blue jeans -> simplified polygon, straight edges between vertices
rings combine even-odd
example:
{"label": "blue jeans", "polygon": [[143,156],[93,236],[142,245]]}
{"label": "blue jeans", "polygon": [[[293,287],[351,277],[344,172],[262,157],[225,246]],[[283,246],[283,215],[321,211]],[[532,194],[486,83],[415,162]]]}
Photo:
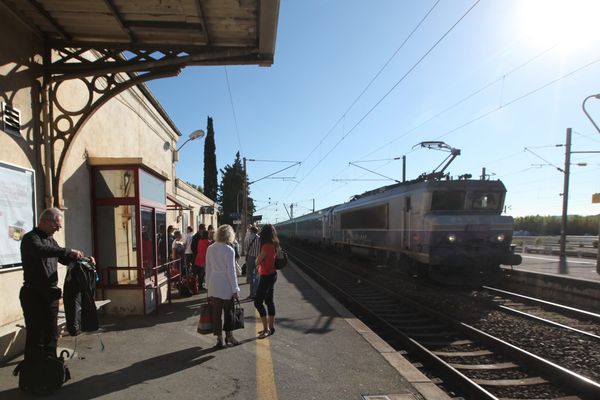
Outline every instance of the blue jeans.
{"label": "blue jeans", "polygon": [[258,276],[256,272],[256,257],[252,256],[246,256],[246,271],[247,281],[250,286],[250,297],[256,297],[256,291],[258,284],[257,280]]}

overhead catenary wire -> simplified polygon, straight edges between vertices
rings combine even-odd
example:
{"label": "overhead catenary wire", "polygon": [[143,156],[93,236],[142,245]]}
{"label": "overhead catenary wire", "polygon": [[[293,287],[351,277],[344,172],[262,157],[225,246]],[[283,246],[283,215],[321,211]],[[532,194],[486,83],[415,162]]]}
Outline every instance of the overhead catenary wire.
{"label": "overhead catenary wire", "polygon": [[243,155],[244,153],[241,142],[239,132],[238,123],[235,110],[232,94],[229,80],[227,68],[225,65],[224,68],[227,86],[233,116],[236,135],[240,151]]}
{"label": "overhead catenary wire", "polygon": [[477,5],[482,0],[476,0],[466,12],[441,36],[403,75],[368,111],[354,124],[352,128],[345,133],[333,146],[313,167],[300,181],[300,183],[306,179],[320,164],[325,159],[361,124],[398,86],[401,83],[411,74],[422,61],[426,59],[429,54],[451,33],[454,29]]}
{"label": "overhead catenary wire", "polygon": [[[418,125],[404,132],[392,140],[373,150],[362,157],[367,157],[385,148],[387,148],[394,143],[440,116],[455,108],[480,93],[501,81],[504,82],[505,78],[511,75],[527,66],[544,55],[557,47],[557,43],[543,50],[524,62],[513,68],[501,76],[477,89],[461,99],[432,116]],[[412,153],[415,149],[410,149],[406,155]],[[339,171],[336,175],[338,175],[343,171]]]}
{"label": "overhead catenary wire", "polygon": [[600,62],[600,58],[598,58],[561,76],[541,86],[513,99],[505,104],[484,113],[454,128],[435,138],[436,141],[447,136],[463,128],[488,116],[506,108],[507,107],[544,89],[562,80],[567,78],[576,73]]}
{"label": "overhead catenary wire", "polygon": [[[435,138],[435,140],[438,140],[469,125],[486,117],[509,106],[534,94],[556,83],[573,75],[574,74],[600,62],[600,57],[575,69],[567,73],[562,75],[557,78],[526,93],[511,100],[503,105],[486,112],[454,128]],[[411,149],[407,154],[409,154],[415,149]]]}
{"label": "overhead catenary wire", "polygon": [[500,82],[502,82],[509,76],[530,64],[558,46],[556,44],[547,48],[526,61],[515,67],[494,80],[482,86],[429,118],[416,126],[404,132],[392,140],[386,143],[365,155],[364,157],[367,157],[387,147],[401,139],[435,119],[453,109]]}
{"label": "overhead catenary wire", "polygon": [[[556,83],[573,75],[574,74],[592,66],[600,62],[600,58],[598,58],[554,79],[549,82],[513,99],[505,104],[493,109],[473,118],[470,120],[435,138],[435,140],[438,140],[469,125],[505,108],[538,92]],[[412,149],[406,154],[410,154],[415,149]],[[339,190],[339,188],[334,190]]]}
{"label": "overhead catenary wire", "polygon": [[348,113],[371,86],[392,60],[429,16],[439,3],[442,0],[437,0],[424,16],[421,19],[409,34],[373,77],[354,100],[345,110],[342,114],[321,140],[309,153],[302,162],[306,162],[311,155],[316,151],[323,142],[334,130],[345,117]]}
{"label": "overhead catenary wire", "polygon": [[[562,76],[521,96],[514,98],[510,101],[506,103],[501,103],[499,107],[491,110],[470,120],[465,124],[453,129],[452,131],[444,133],[444,135],[448,135],[459,129],[468,125],[474,122],[482,119],[520,100],[532,95],[537,92],[561,80],[566,78],[574,73],[595,63],[595,61],[580,68]],[[501,160],[515,156],[516,153],[509,156],[504,157],[499,160]],[[504,80],[509,73],[504,75],[499,80]],[[540,54],[533,58],[540,57]],[[535,147],[529,147],[530,149],[537,148]],[[522,152],[517,153],[522,155]],[[544,51],[550,51],[548,49]],[[340,184],[340,188],[342,187]]]}

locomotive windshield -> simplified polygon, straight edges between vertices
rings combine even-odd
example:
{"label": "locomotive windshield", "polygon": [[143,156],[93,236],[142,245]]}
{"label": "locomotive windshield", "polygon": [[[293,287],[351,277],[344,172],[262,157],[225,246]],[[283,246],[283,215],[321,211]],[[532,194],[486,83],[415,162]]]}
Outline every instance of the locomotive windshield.
{"label": "locomotive windshield", "polygon": [[432,197],[431,207],[431,211],[457,211],[464,210],[465,206],[465,199],[466,191],[434,191]]}
{"label": "locomotive windshield", "polygon": [[477,191],[473,193],[473,199],[471,203],[471,208],[475,210],[496,210],[500,207],[501,193],[495,192],[477,192]]}

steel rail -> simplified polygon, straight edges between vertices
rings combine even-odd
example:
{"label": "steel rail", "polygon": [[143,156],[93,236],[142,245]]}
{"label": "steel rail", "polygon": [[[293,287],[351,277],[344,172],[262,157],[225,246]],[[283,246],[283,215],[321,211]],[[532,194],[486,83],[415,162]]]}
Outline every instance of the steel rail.
{"label": "steel rail", "polygon": [[600,340],[600,336],[594,334],[589,332],[585,331],[566,325],[525,312],[502,305],[497,305],[500,309],[509,313],[516,315],[533,320],[549,325],[553,326],[573,332],[590,337],[597,340]]}
{"label": "steel rail", "polygon": [[600,323],[600,315],[589,311],[583,310],[568,306],[563,305],[532,297],[519,294],[488,286],[482,286],[482,288],[491,292],[497,293],[518,299],[542,305],[550,309],[557,310],[561,312],[571,314],[576,316],[579,318],[586,318],[594,321]]}

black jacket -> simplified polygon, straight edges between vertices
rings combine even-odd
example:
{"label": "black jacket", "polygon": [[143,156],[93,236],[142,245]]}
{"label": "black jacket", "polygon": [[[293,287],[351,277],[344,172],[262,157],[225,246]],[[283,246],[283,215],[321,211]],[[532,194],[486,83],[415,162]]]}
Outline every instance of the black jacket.
{"label": "black jacket", "polygon": [[193,258],[192,263],[194,262],[198,251],[198,243],[201,237],[201,233],[202,232],[198,231],[192,236],[191,249],[193,254]]}
{"label": "black jacket", "polygon": [[37,287],[49,287],[56,286],[58,281],[57,268],[57,263],[60,262],[66,266],[71,260],[68,255],[72,250],[59,246],[55,239],[36,227],[25,235],[23,237],[20,248],[24,274],[24,284]]}

